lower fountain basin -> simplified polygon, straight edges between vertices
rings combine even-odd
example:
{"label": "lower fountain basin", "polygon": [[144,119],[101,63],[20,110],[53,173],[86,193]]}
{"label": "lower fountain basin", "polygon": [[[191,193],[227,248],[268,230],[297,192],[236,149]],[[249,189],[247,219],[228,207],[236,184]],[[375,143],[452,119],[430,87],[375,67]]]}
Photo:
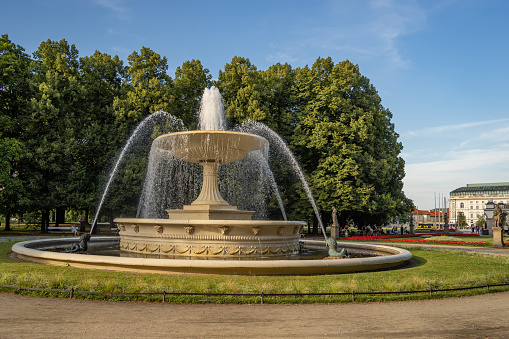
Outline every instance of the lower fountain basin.
{"label": "lower fountain basin", "polygon": [[[391,268],[403,265],[408,260],[412,258],[412,254],[404,249],[387,246],[362,243],[338,243],[339,247],[343,247],[349,250],[358,250],[375,252],[378,256],[365,258],[302,260],[200,260],[139,258],[52,252],[48,250],[55,247],[70,246],[74,243],[78,242],[78,238],[54,238],[40,240],[21,242],[14,245],[12,249],[20,259],[45,264],[61,266],[68,266],[80,268],[149,273],[180,274],[242,275],[303,275],[349,273]],[[89,243],[89,247],[108,245],[119,242],[119,237],[93,237]],[[318,247],[325,248],[324,241],[305,240],[301,241],[305,247]]]}

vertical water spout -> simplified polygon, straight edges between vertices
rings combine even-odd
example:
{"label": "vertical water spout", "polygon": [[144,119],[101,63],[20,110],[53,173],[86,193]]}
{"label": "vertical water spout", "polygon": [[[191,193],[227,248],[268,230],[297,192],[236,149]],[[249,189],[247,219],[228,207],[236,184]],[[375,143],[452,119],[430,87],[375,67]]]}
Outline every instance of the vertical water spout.
{"label": "vertical water spout", "polygon": [[226,130],[227,128],[225,113],[221,95],[218,88],[213,85],[210,89],[206,88],[204,90],[200,106],[199,117],[198,130]]}

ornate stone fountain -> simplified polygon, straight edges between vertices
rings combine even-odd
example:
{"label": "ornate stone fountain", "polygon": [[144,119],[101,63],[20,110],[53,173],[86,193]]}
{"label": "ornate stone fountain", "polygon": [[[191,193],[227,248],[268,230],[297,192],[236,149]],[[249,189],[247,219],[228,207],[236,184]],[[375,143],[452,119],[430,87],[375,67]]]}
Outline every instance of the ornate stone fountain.
{"label": "ornate stone fountain", "polygon": [[296,221],[278,221],[250,220],[254,211],[244,211],[230,205],[222,198],[218,188],[217,173],[221,164],[237,161],[247,156],[249,152],[259,150],[268,147],[268,142],[262,137],[252,134],[229,131],[190,131],[163,135],[154,140],[154,146],[172,152],[177,157],[183,160],[200,164],[203,168],[203,182],[201,192],[197,199],[189,205],[185,205],[182,210],[167,210],[169,219],[116,218],[120,232],[120,248],[125,251],[167,255],[179,257],[184,256],[231,257],[267,257],[296,255],[299,251],[299,238],[305,223]]}
{"label": "ornate stone fountain", "polygon": [[[338,260],[294,260],[299,251],[299,239],[305,222],[250,220],[254,211],[243,211],[229,205],[221,196],[218,189],[217,172],[221,164],[236,161],[246,157],[248,153],[268,147],[268,143],[264,138],[253,134],[225,131],[224,113],[219,92],[216,88],[204,91],[200,113],[200,131],[180,132],[163,135],[154,140],[154,146],[173,153],[177,158],[200,164],[203,168],[203,183],[200,195],[195,201],[179,210],[167,210],[169,218],[165,219],[135,218],[115,218],[120,231],[120,256],[65,253],[59,250],[75,243],[76,238],[53,238],[17,243],[11,248],[17,257],[30,261],[54,265],[123,271],[156,273],[277,275],[294,274],[326,274],[365,271],[399,266],[412,257],[411,253],[403,249],[360,243],[344,243],[341,247],[348,247],[348,251],[369,251],[379,256]],[[116,247],[118,237],[93,237],[89,244],[91,248],[105,248]],[[324,249],[324,241],[308,240],[303,242],[307,249]],[[99,206],[99,210],[108,188],[108,183]],[[238,260],[241,258],[252,258],[261,260]],[[130,143],[131,137],[121,154],[123,154]],[[206,107],[216,107],[211,113]],[[115,173],[115,169],[110,178],[110,183]],[[213,104],[202,104],[209,100]],[[209,260],[188,260],[205,258]]]}

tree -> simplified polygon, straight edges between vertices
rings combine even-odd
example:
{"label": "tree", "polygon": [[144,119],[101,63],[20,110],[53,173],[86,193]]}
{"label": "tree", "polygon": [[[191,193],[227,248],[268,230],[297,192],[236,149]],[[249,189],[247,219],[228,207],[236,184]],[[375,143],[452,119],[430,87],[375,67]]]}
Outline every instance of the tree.
{"label": "tree", "polygon": [[23,140],[23,133],[25,128],[27,115],[27,103],[31,95],[29,83],[31,78],[30,59],[22,47],[11,42],[6,34],[2,34],[0,41],[0,167],[0,211],[4,213],[6,217],[5,231],[10,231],[10,216],[21,211],[27,203],[26,186],[23,175],[25,171],[22,163],[31,156]]}
{"label": "tree", "polygon": [[57,42],[49,40],[42,43],[34,54],[35,63],[34,72],[34,84],[35,94],[31,101],[31,115],[28,128],[24,135],[27,147],[33,151],[34,155],[31,160],[28,174],[30,179],[31,203],[33,209],[42,210],[44,218],[40,232],[45,232],[45,228],[49,222],[49,211],[56,207],[56,220],[57,224],[65,220],[65,207],[72,206],[76,192],[79,192],[79,184],[75,179],[74,173],[80,173],[78,148],[81,141],[78,131],[79,127],[79,116],[83,111],[83,88],[78,80],[78,51],[74,45],[69,45],[64,39]]}
{"label": "tree", "polygon": [[143,46],[139,53],[135,52],[128,56],[128,65],[126,69],[128,82],[124,87],[125,95],[115,98],[114,105],[115,113],[120,120],[126,122],[127,131],[138,122],[148,115],[157,111],[162,110],[169,112],[173,110],[174,99],[171,92],[172,80],[166,73],[168,68],[166,57],[162,57],[150,49]]}
{"label": "tree", "polygon": [[117,55],[113,57],[107,54],[96,51],[92,56],[80,58],[80,83],[83,87],[83,111],[78,117],[78,129],[79,141],[77,162],[78,160],[80,170],[74,173],[74,180],[79,183],[80,191],[74,200],[75,208],[85,209],[85,220],[88,221],[88,211],[94,207],[102,186],[100,180],[106,168],[110,166],[115,155],[126,137],[119,125],[113,107],[114,98],[121,96],[122,87],[125,82],[125,69],[122,62]]}
{"label": "tree", "polygon": [[486,224],[486,220],[484,216],[485,215],[479,214],[477,214],[477,219],[475,225],[480,227],[482,228]]}
{"label": "tree", "polygon": [[410,209],[411,203],[402,192],[402,179],[404,175],[404,162],[399,156],[402,146],[397,141],[398,136],[394,131],[390,112],[382,107],[380,98],[368,79],[360,74],[358,67],[347,60],[335,65],[330,58],[325,59],[319,58],[311,69],[307,67],[296,70],[296,91],[298,95],[298,109],[299,121],[292,141],[310,178],[314,193],[320,207],[325,210],[331,210],[333,205],[342,211],[341,223],[343,227],[348,216],[360,223],[380,223],[389,217]]}
{"label": "tree", "polygon": [[[122,93],[114,99],[113,106],[119,127],[117,130],[124,138],[143,119],[160,110],[171,112],[175,111],[175,101],[173,93],[173,81],[166,73],[168,67],[166,58],[143,46],[140,52],[133,52],[128,58],[128,65],[126,69],[127,81],[122,88]],[[104,212],[111,214],[135,215],[138,199],[141,193],[142,183],[146,169],[146,163],[151,143],[147,141],[161,132],[156,126],[151,124],[153,133],[147,132],[140,138],[145,140],[135,144],[118,169],[118,173],[103,207]]]}
{"label": "tree", "polygon": [[270,125],[268,112],[263,95],[263,87],[261,84],[261,75],[248,59],[235,56],[232,60],[230,64],[226,64],[224,71],[219,71],[219,76],[216,85],[222,94],[225,106],[226,116],[230,124],[234,126],[246,120],[259,121]]}
{"label": "tree", "polygon": [[466,217],[463,212],[459,212],[457,219],[458,227],[462,227],[461,228],[468,226]]}
{"label": "tree", "polygon": [[194,60],[184,62],[182,66],[176,69],[173,89],[173,93],[175,100],[175,107],[174,112],[171,113],[181,118],[185,126],[186,126],[191,130],[197,128],[197,113],[200,108],[200,102],[204,88],[210,87],[212,83],[210,74],[208,69],[203,67],[200,61],[192,59]]}

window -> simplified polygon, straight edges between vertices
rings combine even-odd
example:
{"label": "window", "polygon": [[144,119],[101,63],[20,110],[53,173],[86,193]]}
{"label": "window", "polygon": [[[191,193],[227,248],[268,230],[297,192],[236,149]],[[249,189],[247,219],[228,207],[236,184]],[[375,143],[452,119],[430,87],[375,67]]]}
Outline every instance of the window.
{"label": "window", "polygon": [[473,209],[473,206],[470,206],[470,209]]}
{"label": "window", "polygon": [[479,206],[476,206],[476,209],[479,209]]}
{"label": "window", "polygon": [[462,201],[460,204],[460,208],[464,208],[464,204]]}

